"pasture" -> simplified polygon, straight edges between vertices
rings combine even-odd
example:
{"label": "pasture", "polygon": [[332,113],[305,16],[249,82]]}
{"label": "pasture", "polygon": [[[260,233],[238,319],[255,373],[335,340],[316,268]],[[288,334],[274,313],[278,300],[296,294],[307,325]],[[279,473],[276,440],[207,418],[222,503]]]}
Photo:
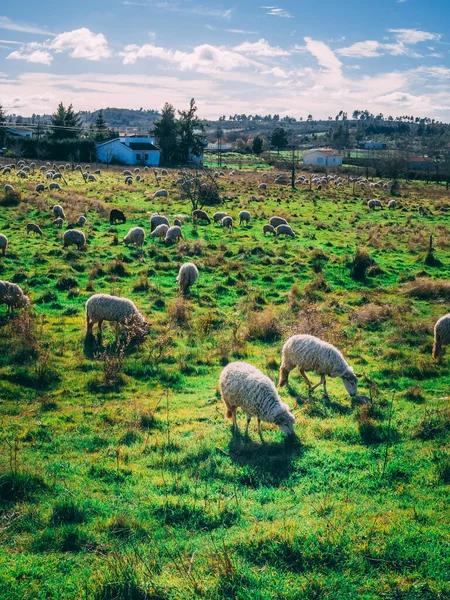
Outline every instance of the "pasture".
{"label": "pasture", "polygon": [[[14,173],[0,177],[1,187],[12,183],[18,195],[0,197],[0,230],[10,241],[5,257],[0,257],[0,279],[16,282],[30,295],[31,309],[10,314],[0,305],[0,599],[228,599],[438,600],[450,597],[449,511],[450,351],[440,364],[431,359],[434,322],[450,309],[450,200],[443,187],[402,183],[395,210],[368,210],[367,199],[378,197],[386,207],[390,197],[386,189],[353,191],[351,186],[293,190],[253,171],[219,178],[223,206],[204,207],[210,215],[222,209],[235,218],[234,230],[192,223],[190,204],[181,198],[175,170],[157,182],[152,172],[142,173],[144,181],[125,186],[121,169],[102,170],[97,182],[85,183],[79,172],[65,172],[61,192],[34,193],[35,185],[45,180],[40,172],[19,181]],[[290,443],[274,425],[263,424],[263,443],[252,423],[248,440],[242,436],[246,418],[238,414],[241,434],[233,434],[217,389],[220,370],[232,360],[252,362],[277,383],[282,343],[292,333],[311,333],[336,345],[356,371],[366,371],[359,392],[371,397],[371,405],[352,403],[339,379],[328,379],[329,400],[318,389],[310,395],[297,370],[279,394],[294,410],[298,440]],[[138,345],[106,326],[102,341],[86,340],[84,305],[91,294],[104,292],[131,298],[148,319],[150,332]],[[52,224],[51,207],[61,203],[70,224],[85,214],[86,249],[63,248],[62,231]],[[183,240],[171,246],[150,239],[149,216],[157,210],[169,217],[184,215]],[[201,274],[186,299],[179,296],[175,280],[181,263],[192,260]],[[274,214],[287,218],[297,235],[291,240],[262,235],[262,227]],[[133,226],[143,226],[148,236],[142,251],[121,242]],[[110,226],[110,209],[123,209],[128,222]],[[236,215],[245,208],[253,215],[249,227],[239,226]],[[43,236],[25,235],[28,222],[40,225]],[[154,190],[167,188],[169,198],[152,198]],[[430,234],[435,251],[427,256]],[[268,183],[266,191],[257,189],[262,180]]]}

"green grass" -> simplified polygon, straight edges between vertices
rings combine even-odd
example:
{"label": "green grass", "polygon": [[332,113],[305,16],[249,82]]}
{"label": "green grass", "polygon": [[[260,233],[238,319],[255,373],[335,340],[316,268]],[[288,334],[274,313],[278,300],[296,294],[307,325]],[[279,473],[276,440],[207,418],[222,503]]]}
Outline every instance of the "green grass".
{"label": "green grass", "polygon": [[[448,537],[450,355],[439,365],[431,359],[434,321],[448,311],[448,282],[450,276],[448,200],[442,188],[419,184],[403,185],[397,211],[369,211],[365,203],[373,194],[354,197],[351,187],[295,191],[268,181],[267,191],[258,190],[262,175],[245,173],[219,179],[226,210],[235,217],[243,207],[253,214],[250,227],[227,232],[216,226],[193,226],[189,206],[179,195],[172,172],[157,185],[152,174],[134,186],[125,186],[120,171],[109,170],[87,187],[78,173],[67,173],[63,192],[37,196],[33,191],[38,175],[17,183],[13,175],[0,183],[12,182],[21,195],[20,204],[0,207],[0,231],[10,239],[6,258],[0,258],[0,278],[16,282],[30,294],[32,310],[9,315],[0,306],[0,599],[226,599],[349,599],[436,600],[450,597]],[[312,397],[295,371],[280,397],[295,408],[298,441],[290,444],[273,425],[263,424],[263,444],[251,424],[249,440],[232,433],[217,390],[219,372],[231,359],[253,362],[276,382],[283,340],[295,331],[315,334],[339,346],[356,371],[366,371],[359,390],[373,399],[372,406],[353,406],[340,380],[328,380],[329,401],[316,390]],[[142,345],[128,347],[123,358],[115,356],[115,331],[106,325],[102,343],[85,339],[84,303],[91,294],[101,292],[130,296],[148,318],[151,333]],[[143,226],[149,233],[149,213],[185,214],[184,241],[173,247],[148,240],[141,252],[120,242],[131,226]],[[62,231],[53,228],[50,209],[54,203],[62,204],[70,221],[86,214],[87,251],[62,248]],[[188,299],[178,299],[175,277],[181,262],[195,261],[201,274]],[[294,239],[264,238],[261,227],[273,214],[288,217],[297,235]],[[128,215],[125,225],[109,226],[108,213],[115,206]],[[425,265],[430,233],[440,266]],[[41,225],[43,238],[25,235],[27,221]],[[354,271],[357,248],[363,257],[367,268]],[[151,197],[158,187],[169,189],[169,199]],[[431,216],[419,216],[418,204],[431,208]],[[384,189],[375,193],[387,204]]]}

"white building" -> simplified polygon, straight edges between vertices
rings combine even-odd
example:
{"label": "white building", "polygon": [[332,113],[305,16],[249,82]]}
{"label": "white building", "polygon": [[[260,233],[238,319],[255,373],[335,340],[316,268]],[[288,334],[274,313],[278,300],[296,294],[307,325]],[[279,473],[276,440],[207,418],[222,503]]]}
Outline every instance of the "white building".
{"label": "white building", "polygon": [[308,152],[303,155],[303,161],[305,165],[321,166],[326,167],[335,167],[342,166],[342,156],[337,152],[333,150],[329,149],[315,149]]}
{"label": "white building", "polygon": [[11,127],[7,129],[7,133],[11,136],[16,137],[28,138],[32,138],[33,134],[33,132],[31,129],[27,129],[23,127],[18,126],[17,128],[15,127]]}
{"label": "white building", "polygon": [[155,144],[154,138],[148,137],[141,137],[123,136],[96,144],[97,156],[98,161],[107,164],[115,163],[131,165],[144,165],[159,166],[161,150]]}

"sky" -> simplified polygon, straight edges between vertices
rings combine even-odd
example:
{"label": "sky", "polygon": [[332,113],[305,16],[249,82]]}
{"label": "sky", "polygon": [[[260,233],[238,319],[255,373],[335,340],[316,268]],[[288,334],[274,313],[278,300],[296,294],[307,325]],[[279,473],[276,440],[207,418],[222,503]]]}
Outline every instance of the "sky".
{"label": "sky", "polygon": [[208,0],[80,0],[62,3],[58,0],[0,2],[0,103],[7,112],[27,116],[53,112],[60,101],[73,104],[76,110],[93,110],[105,107],[159,109],[168,101],[178,109],[186,108],[191,97],[195,97],[200,118],[217,118],[223,114],[277,114],[306,118],[310,113],[315,119],[333,117],[341,110],[351,113],[355,109],[395,116],[412,115],[450,122],[450,4],[449,0],[324,0]]}

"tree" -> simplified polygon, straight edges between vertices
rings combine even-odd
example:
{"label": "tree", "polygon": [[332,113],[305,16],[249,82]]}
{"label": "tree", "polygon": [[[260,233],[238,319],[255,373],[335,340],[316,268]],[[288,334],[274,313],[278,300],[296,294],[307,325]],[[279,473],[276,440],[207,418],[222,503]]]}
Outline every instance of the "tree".
{"label": "tree", "polygon": [[104,120],[103,110],[100,109],[97,115],[97,117],[95,123],[95,128],[96,128],[98,132],[105,132],[107,129],[107,125],[105,119]]}
{"label": "tree", "polygon": [[179,133],[180,139],[179,143],[180,157],[183,162],[188,163],[191,155],[197,156],[201,156],[204,146],[202,136],[196,133],[195,130],[199,130],[203,132],[204,128],[200,120],[196,115],[197,109],[194,98],[192,98],[190,102],[189,109],[186,111],[178,111],[180,116],[179,123]]}
{"label": "tree", "polygon": [[3,144],[5,139],[6,134],[6,130],[5,126],[6,122],[6,116],[2,106],[0,104],[0,143]]}
{"label": "tree", "polygon": [[253,139],[252,146],[252,150],[254,154],[258,155],[262,153],[263,149],[263,139],[258,135]]}
{"label": "tree", "polygon": [[81,129],[81,119],[78,113],[75,112],[71,103],[66,110],[62,102],[60,102],[57,109],[51,118],[53,129],[52,136],[57,139],[69,139],[78,137]]}
{"label": "tree", "polygon": [[288,144],[288,135],[285,129],[281,127],[276,127],[273,131],[271,135],[270,140],[271,145],[277,149],[279,155],[280,150],[286,148]]}
{"label": "tree", "polygon": [[175,164],[179,161],[178,134],[179,129],[175,114],[175,109],[171,104],[165,103],[161,112],[161,118],[155,124],[153,132],[159,147],[161,148],[161,159],[162,163],[168,166]]}

